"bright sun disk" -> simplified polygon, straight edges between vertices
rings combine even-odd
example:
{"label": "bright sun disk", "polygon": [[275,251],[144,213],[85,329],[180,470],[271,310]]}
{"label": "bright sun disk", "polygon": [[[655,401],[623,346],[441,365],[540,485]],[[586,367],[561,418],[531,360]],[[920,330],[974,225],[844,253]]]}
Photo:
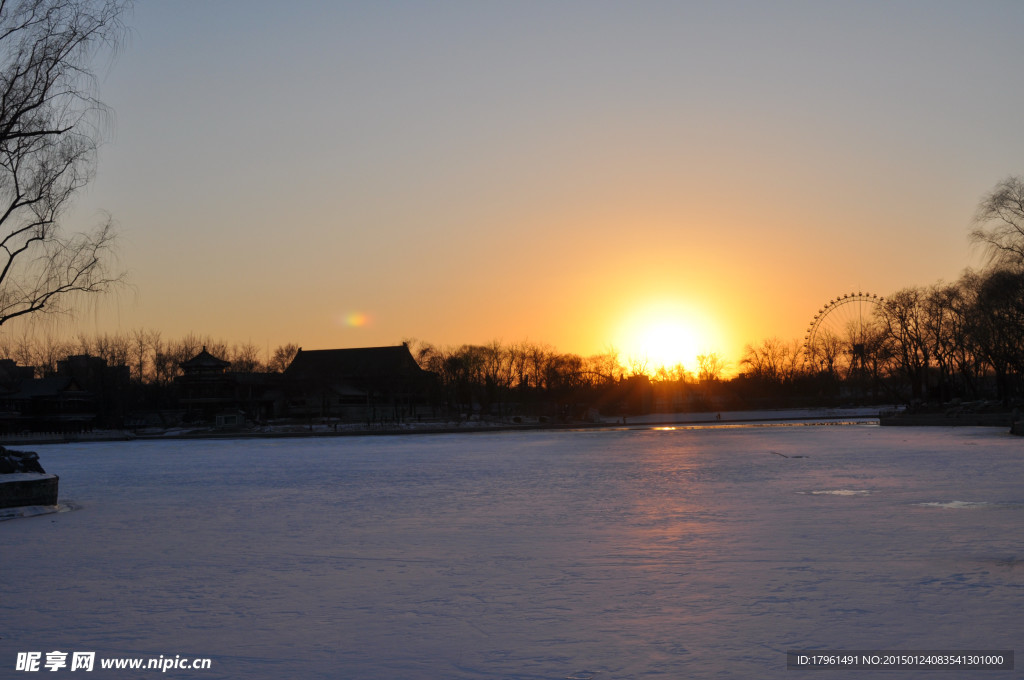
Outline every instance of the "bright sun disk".
{"label": "bright sun disk", "polygon": [[714,347],[720,340],[715,325],[699,310],[678,304],[660,304],[635,309],[623,324],[619,333],[617,347],[620,353],[620,359],[628,365],[643,364],[647,373],[654,374],[661,366],[670,369],[682,364],[686,371],[697,372],[697,355],[721,350]]}

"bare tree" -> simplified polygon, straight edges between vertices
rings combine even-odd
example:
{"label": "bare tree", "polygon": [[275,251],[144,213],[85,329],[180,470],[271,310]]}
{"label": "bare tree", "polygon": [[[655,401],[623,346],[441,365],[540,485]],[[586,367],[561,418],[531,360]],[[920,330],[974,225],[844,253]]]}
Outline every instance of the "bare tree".
{"label": "bare tree", "polygon": [[715,352],[702,354],[697,356],[698,367],[698,379],[700,383],[715,382],[720,380],[728,366],[728,362]]}
{"label": "bare tree", "polygon": [[647,375],[649,360],[646,355],[640,356],[634,356],[632,355],[628,357],[627,362],[628,368],[632,377],[643,375]]}
{"label": "bare tree", "polygon": [[297,344],[291,343],[279,346],[275,349],[268,365],[268,370],[273,372],[283,373],[290,364],[300,349]]}
{"label": "bare tree", "polygon": [[1024,262],[1024,178],[1017,176],[1009,176],[997,184],[995,188],[980,201],[973,220],[974,228],[970,233],[970,240],[985,250],[991,264],[997,266],[1021,266]]}
{"label": "bare tree", "polygon": [[243,373],[252,373],[261,371],[264,367],[259,360],[260,348],[255,344],[250,341],[240,345],[232,345],[229,354],[229,360],[233,371]]}
{"label": "bare tree", "polygon": [[38,376],[51,376],[56,374],[59,362],[74,353],[74,345],[69,341],[60,339],[51,334],[45,334],[41,340],[36,340],[33,349],[33,358],[29,361],[24,363],[34,366]]}
{"label": "bare tree", "polygon": [[[586,357],[586,371],[594,385],[613,385],[617,377],[623,370],[618,358],[619,352],[612,347],[608,347],[604,352]],[[682,372],[682,364],[676,364],[678,366],[666,369],[666,374],[672,379]]]}
{"label": "bare tree", "polygon": [[128,364],[130,349],[130,340],[127,335],[118,333],[108,334],[97,335],[94,341],[93,346],[94,350],[92,354],[97,357],[104,359],[108,365],[115,366],[125,366]]}
{"label": "bare tree", "polygon": [[547,372],[546,367],[552,356],[556,354],[555,349],[547,345],[530,343],[524,346],[525,380],[535,388],[547,388]]}
{"label": "bare tree", "polygon": [[745,367],[749,375],[770,382],[780,382],[784,379],[785,371],[784,367],[789,358],[789,349],[779,338],[774,337],[763,340],[761,345],[747,344],[740,365]]}
{"label": "bare tree", "polygon": [[130,339],[131,343],[129,361],[136,380],[141,383],[152,377],[147,368],[153,361],[151,354],[154,350],[154,346],[160,341],[160,331],[148,331],[144,329],[131,331]]}
{"label": "bare tree", "polygon": [[833,377],[838,373],[837,363],[842,354],[844,343],[841,338],[828,329],[823,329],[815,338],[814,344],[804,349],[807,363],[811,370],[817,369],[823,374]]}
{"label": "bare tree", "polygon": [[992,271],[981,277],[975,283],[974,312],[972,316],[971,333],[976,343],[978,351],[992,369],[996,383],[997,397],[1007,402],[1012,396],[1024,392],[1024,303],[1024,271],[1014,271],[1003,269]]}
{"label": "bare tree", "polygon": [[894,367],[898,374],[903,376],[910,387],[915,398],[924,398],[928,396],[928,371],[931,365],[931,351],[926,324],[927,310],[925,304],[927,291],[919,287],[909,287],[900,290],[885,299],[878,311],[886,341],[890,348],[895,363]]}
{"label": "bare tree", "polygon": [[122,20],[130,0],[0,0],[0,323],[32,313],[65,309],[75,295],[104,292],[121,280],[121,274],[110,269],[114,233],[109,219],[93,231],[65,234],[60,222],[74,195],[92,179],[106,109],[95,97],[95,80],[90,64],[100,51],[116,47],[123,33]]}

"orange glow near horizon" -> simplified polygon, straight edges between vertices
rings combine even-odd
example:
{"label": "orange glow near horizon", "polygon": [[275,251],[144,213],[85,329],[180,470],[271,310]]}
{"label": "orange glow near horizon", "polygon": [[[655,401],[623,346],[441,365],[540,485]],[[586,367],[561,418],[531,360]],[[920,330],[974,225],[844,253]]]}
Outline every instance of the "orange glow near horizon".
{"label": "orange glow near horizon", "polygon": [[620,354],[620,360],[627,364],[646,363],[646,372],[652,375],[662,367],[670,369],[680,364],[689,372],[697,372],[697,355],[716,352],[722,355],[725,345],[719,323],[700,308],[691,304],[671,301],[638,306],[624,319],[615,336],[615,346]]}

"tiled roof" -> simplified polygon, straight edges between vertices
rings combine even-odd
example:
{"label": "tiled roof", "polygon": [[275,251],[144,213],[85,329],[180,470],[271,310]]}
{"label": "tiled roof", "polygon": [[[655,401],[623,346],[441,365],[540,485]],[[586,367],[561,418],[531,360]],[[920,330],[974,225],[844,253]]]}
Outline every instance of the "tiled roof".
{"label": "tiled roof", "polygon": [[30,399],[36,397],[48,397],[70,392],[81,392],[81,388],[71,377],[59,376],[53,376],[23,381],[19,387],[18,391],[10,397],[17,399]]}
{"label": "tiled roof", "polygon": [[349,378],[413,377],[421,375],[422,371],[415,361],[406,345],[397,346],[304,351],[300,349],[284,373],[286,377],[296,379],[311,379],[315,380]]}
{"label": "tiled roof", "polygon": [[229,362],[219,359],[208,352],[204,345],[202,351],[194,357],[179,364],[182,369],[216,368],[225,369],[231,365]]}

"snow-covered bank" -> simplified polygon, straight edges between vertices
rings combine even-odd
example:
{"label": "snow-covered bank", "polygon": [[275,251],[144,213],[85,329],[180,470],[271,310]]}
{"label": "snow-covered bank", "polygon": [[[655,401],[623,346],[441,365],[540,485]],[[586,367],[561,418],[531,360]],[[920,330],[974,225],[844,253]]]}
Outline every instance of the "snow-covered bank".
{"label": "snow-covered bank", "polygon": [[[211,657],[210,671],[167,671],[167,678],[568,678],[786,678],[787,649],[1021,649],[1024,601],[1022,441],[993,429],[920,430],[838,427],[607,430],[328,439],[87,443],[37,448],[46,467],[61,476],[61,501],[79,506],[75,511],[0,523],[0,675],[12,675],[17,651],[95,651],[100,656]],[[922,671],[891,671],[885,678],[923,678]],[[1015,678],[1013,671],[989,671],[986,680]],[[90,677],[129,677],[97,669]]]}

